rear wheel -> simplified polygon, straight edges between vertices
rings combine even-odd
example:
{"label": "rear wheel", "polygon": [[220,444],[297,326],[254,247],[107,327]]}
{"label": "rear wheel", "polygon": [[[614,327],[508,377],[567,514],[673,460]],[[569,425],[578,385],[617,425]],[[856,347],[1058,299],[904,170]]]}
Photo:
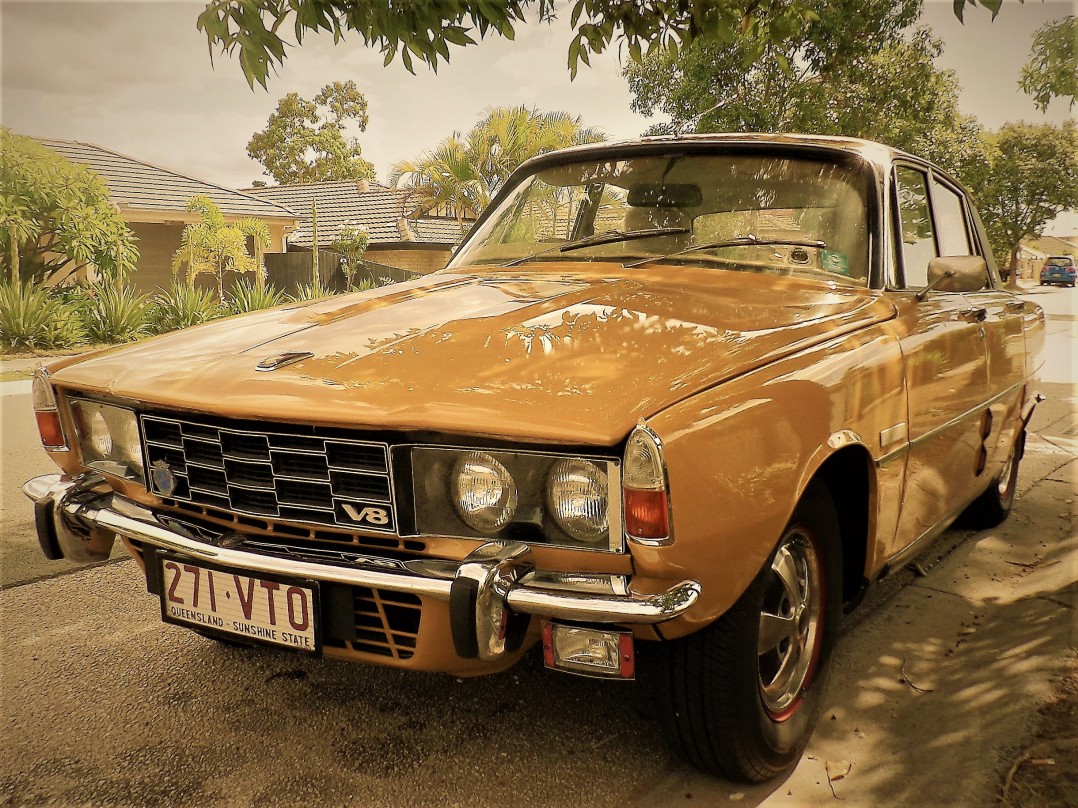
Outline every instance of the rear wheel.
{"label": "rear wheel", "polygon": [[774,777],[797,762],[809,739],[819,711],[841,603],[841,566],[838,522],[825,487],[813,484],[795,511],[769,561],[735,605],[713,624],[691,636],[662,645],[654,683],[664,730],[670,744],[699,768],[737,781],[760,782]]}
{"label": "rear wheel", "polygon": [[960,520],[966,526],[977,529],[987,529],[1001,524],[1008,516],[1015,498],[1019,465],[1024,449],[1026,434],[1024,428],[1014,441],[1005,463],[999,474],[982,494],[967,507]]}

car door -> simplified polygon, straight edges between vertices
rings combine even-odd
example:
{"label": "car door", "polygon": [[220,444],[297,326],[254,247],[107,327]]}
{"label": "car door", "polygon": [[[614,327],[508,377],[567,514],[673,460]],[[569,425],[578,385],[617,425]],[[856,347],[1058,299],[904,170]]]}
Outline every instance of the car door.
{"label": "car door", "polygon": [[[1034,309],[1010,292],[997,286],[994,273],[987,273],[983,289],[965,294],[983,331],[987,370],[986,409],[991,413],[983,447],[983,458],[986,467],[978,477],[994,476],[1005,459],[1014,439],[1015,422],[1023,402],[1023,387],[1026,375],[1023,327],[1026,309]],[[933,204],[942,247],[947,255],[981,255],[986,258],[986,266],[992,263],[990,248],[976,224],[975,213],[962,193],[943,179],[934,175],[931,182]]]}
{"label": "car door", "polygon": [[[897,529],[891,552],[892,556],[933,534],[943,522],[956,514],[976,492],[985,431],[990,428],[984,407],[989,388],[985,331],[980,310],[964,294],[940,290],[926,290],[929,262],[953,247],[937,220],[930,189],[930,170],[913,164],[897,163],[893,170],[892,225],[895,234],[894,271],[887,294],[897,308],[897,334],[903,355],[908,412],[905,430],[896,426],[888,437],[897,440],[903,431],[907,446],[906,471]],[[889,445],[881,434],[882,449],[901,450],[901,446]]]}

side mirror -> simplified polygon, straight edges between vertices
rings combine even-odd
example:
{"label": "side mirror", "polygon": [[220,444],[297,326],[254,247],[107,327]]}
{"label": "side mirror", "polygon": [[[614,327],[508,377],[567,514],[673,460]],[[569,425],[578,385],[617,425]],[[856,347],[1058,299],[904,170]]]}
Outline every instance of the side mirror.
{"label": "side mirror", "polygon": [[982,256],[941,256],[931,260],[928,265],[927,272],[928,288],[946,292],[971,292],[980,290],[986,287],[988,278],[987,265]]}

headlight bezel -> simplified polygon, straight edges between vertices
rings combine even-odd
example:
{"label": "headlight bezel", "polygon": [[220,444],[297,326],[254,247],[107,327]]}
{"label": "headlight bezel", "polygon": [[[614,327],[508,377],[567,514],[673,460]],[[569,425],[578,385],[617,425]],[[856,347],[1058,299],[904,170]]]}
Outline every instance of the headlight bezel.
{"label": "headlight bezel", "polygon": [[[621,457],[525,449],[423,444],[413,444],[406,447],[411,476],[416,535],[490,540],[517,539],[534,545],[620,554],[627,552],[623,534],[620,492]],[[465,522],[453,505],[453,475],[458,458],[473,453],[489,455],[507,469],[517,489],[517,502],[514,518],[497,530],[486,532],[476,530]],[[596,465],[606,476],[607,529],[600,537],[583,541],[566,532],[548,509],[549,478],[552,470],[559,462],[568,460]]]}
{"label": "headlight bezel", "polygon": [[[82,466],[89,470],[96,471],[113,478],[146,486],[145,449],[143,445],[138,413],[134,408],[113,402],[81,397],[70,397],[66,402],[74,428],[75,438],[74,443]],[[99,430],[104,426],[105,434],[98,433],[99,440],[107,436],[108,448],[94,445],[94,426]]]}

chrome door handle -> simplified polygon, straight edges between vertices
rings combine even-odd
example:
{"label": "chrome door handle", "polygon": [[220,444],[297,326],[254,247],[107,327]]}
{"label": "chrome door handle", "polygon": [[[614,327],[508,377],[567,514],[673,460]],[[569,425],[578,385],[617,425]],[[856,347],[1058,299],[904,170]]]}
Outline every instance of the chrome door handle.
{"label": "chrome door handle", "polygon": [[964,319],[973,322],[984,322],[987,317],[987,309],[980,307],[963,310],[960,316]]}
{"label": "chrome door handle", "polygon": [[1014,300],[1006,303],[1005,308],[1010,311],[1024,312],[1026,304],[1024,301],[1018,300]]}

